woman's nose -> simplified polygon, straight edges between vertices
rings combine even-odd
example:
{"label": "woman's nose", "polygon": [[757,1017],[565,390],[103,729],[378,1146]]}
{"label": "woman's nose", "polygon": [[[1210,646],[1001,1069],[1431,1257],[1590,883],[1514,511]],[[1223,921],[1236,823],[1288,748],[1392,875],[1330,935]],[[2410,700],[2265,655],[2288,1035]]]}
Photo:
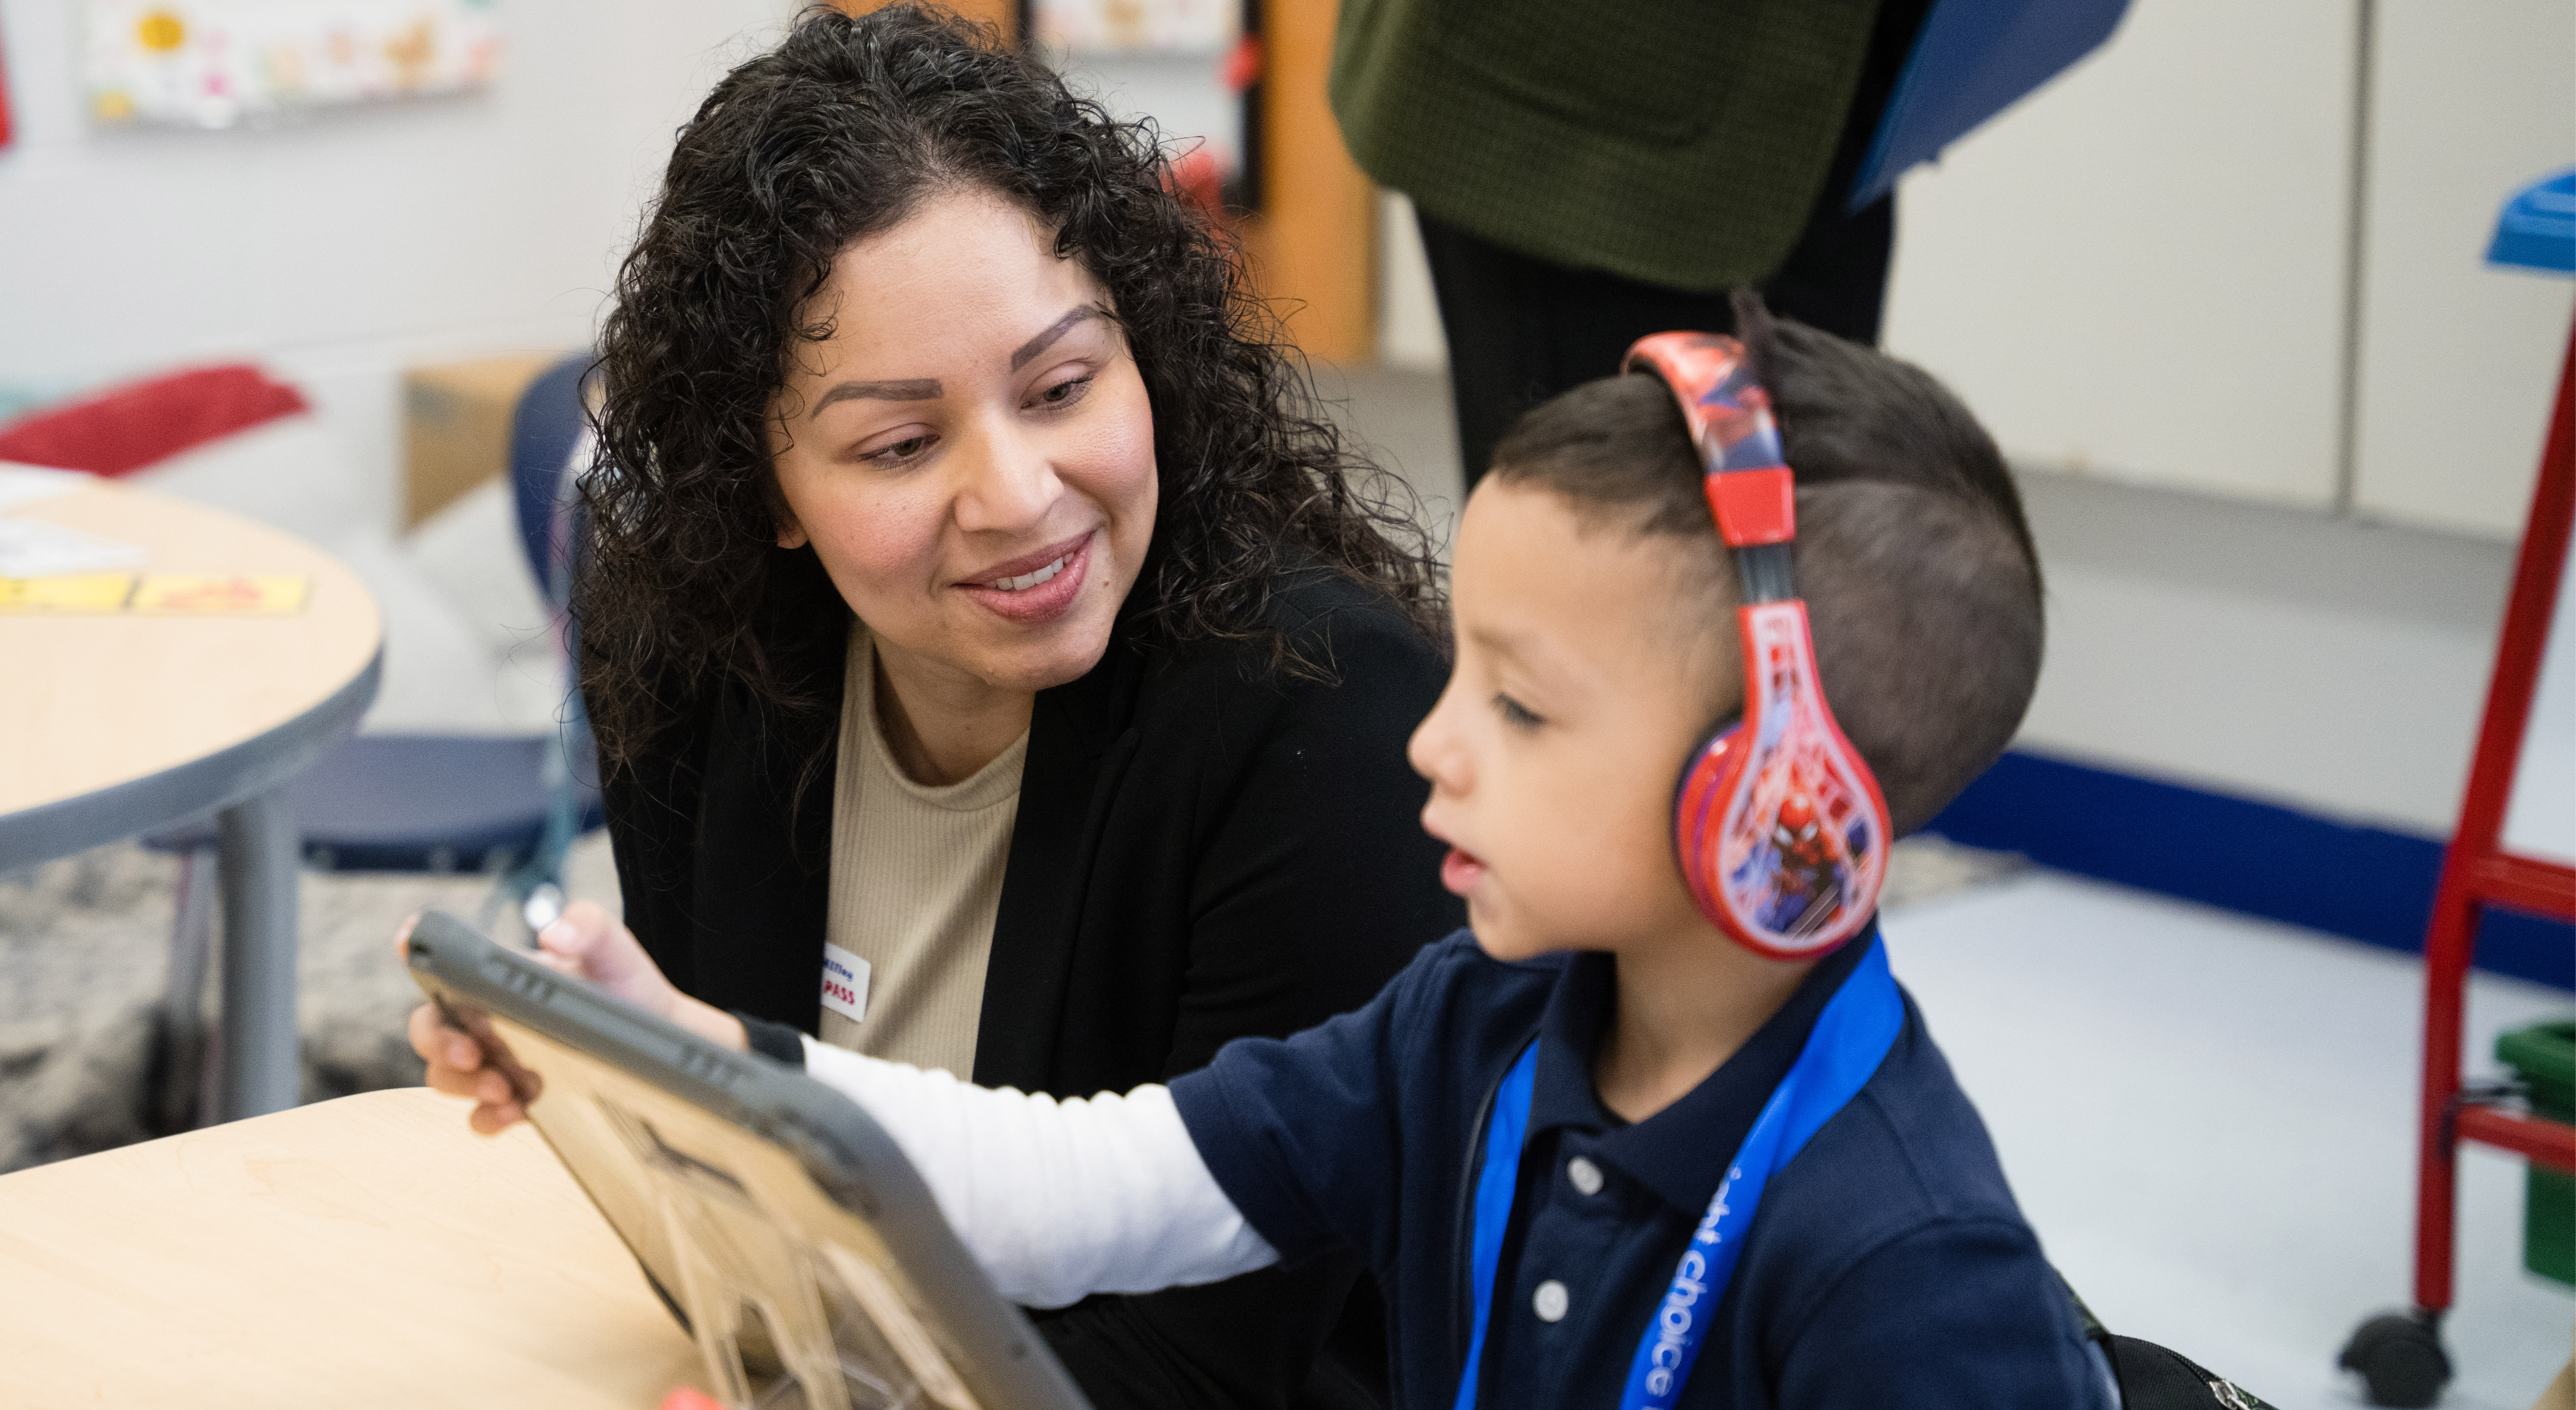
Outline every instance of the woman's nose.
{"label": "woman's nose", "polygon": [[959,527],[970,532],[1015,532],[1033,528],[1043,521],[1062,486],[1041,447],[1010,429],[995,429],[979,435],[958,462],[963,473],[954,508]]}

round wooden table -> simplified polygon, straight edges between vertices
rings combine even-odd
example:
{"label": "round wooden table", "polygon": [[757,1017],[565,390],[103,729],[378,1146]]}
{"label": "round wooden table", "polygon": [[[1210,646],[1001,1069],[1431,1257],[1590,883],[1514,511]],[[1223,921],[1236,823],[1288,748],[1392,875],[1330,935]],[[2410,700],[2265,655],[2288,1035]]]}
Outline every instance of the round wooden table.
{"label": "round wooden table", "polygon": [[488,1140],[466,1130],[467,1104],[417,1088],[373,1092],[0,1176],[0,1405],[267,1410],[280,1405],[367,1405],[379,1410],[649,1410],[676,1384],[709,1384],[694,1342],[653,1294],[628,1248],[530,1124]]}
{"label": "round wooden table", "polygon": [[300,1094],[295,984],[298,840],[285,786],[354,729],[377,691],[382,632],[374,601],[352,571],[294,536],[231,514],[106,482],[91,482],[65,493],[17,505],[8,512],[140,546],[149,553],[143,573],[297,574],[311,584],[302,610],[277,616],[0,613],[0,870],[29,865],[197,816],[218,814],[224,947],[221,989],[225,1022],[217,1100],[225,1119],[291,1108]]}

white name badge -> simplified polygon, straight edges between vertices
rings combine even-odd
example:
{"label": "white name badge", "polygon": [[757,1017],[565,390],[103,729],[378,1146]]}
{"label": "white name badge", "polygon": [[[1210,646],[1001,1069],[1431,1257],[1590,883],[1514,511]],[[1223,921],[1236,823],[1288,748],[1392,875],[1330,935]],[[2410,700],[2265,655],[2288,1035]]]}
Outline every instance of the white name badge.
{"label": "white name badge", "polygon": [[867,960],[844,948],[827,943],[824,947],[824,963],[821,992],[822,1006],[855,1022],[864,1020],[868,998],[871,968]]}

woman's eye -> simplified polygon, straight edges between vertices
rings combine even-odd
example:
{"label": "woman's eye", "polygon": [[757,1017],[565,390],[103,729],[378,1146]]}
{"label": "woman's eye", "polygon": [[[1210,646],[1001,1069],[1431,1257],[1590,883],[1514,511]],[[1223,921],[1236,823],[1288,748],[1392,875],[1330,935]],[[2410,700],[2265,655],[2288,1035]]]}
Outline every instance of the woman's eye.
{"label": "woman's eye", "polygon": [[881,465],[899,464],[916,458],[934,443],[935,437],[926,433],[907,437],[864,454],[860,458],[866,462]]}
{"label": "woman's eye", "polygon": [[1084,376],[1053,384],[1039,391],[1033,399],[1033,405],[1052,408],[1070,405],[1086,395],[1092,381],[1092,377]]}
{"label": "woman's eye", "polygon": [[1530,731],[1537,729],[1544,723],[1543,718],[1507,695],[1497,694],[1493,699],[1493,705],[1506,723],[1517,730]]}

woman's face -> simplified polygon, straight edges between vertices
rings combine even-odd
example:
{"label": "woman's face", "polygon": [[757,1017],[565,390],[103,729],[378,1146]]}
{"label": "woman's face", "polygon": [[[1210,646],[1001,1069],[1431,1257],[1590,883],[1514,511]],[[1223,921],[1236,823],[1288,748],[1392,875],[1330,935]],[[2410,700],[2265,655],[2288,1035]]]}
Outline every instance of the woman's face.
{"label": "woman's face", "polygon": [[773,410],[770,434],[782,500],[780,546],[812,544],[840,593],[873,634],[890,671],[923,671],[951,689],[1034,691],[1080,678],[1103,656],[1114,616],[1135,581],[1153,529],[1157,490],[1151,407],[1105,289],[1076,261],[1056,257],[1051,234],[1020,208],[985,189],[961,188],[930,198],[903,224],[844,249],[805,320],[832,323],[832,337],[807,347]]}

